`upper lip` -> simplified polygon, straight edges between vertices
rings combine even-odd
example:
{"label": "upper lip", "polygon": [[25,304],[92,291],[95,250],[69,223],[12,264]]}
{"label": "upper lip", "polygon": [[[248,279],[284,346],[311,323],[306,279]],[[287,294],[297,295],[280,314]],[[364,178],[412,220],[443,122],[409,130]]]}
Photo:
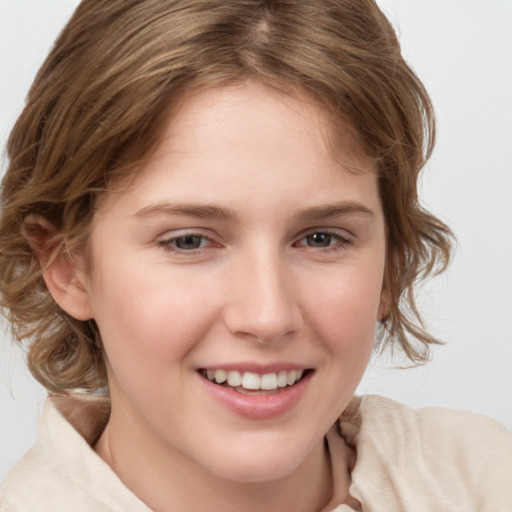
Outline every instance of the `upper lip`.
{"label": "upper lip", "polygon": [[312,369],[311,367],[303,364],[285,362],[269,364],[264,364],[245,362],[238,363],[228,363],[207,365],[199,367],[198,370],[220,370],[229,371],[250,372],[262,375],[272,373],[278,373],[282,371],[301,370]]}

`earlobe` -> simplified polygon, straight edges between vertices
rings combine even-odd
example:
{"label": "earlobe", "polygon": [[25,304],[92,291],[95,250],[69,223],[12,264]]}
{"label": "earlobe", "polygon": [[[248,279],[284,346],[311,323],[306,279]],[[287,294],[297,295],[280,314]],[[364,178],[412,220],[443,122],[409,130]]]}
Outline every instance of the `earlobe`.
{"label": "earlobe", "polygon": [[54,299],[64,311],[78,320],[84,321],[93,318],[93,314],[90,305],[88,292],[84,282],[84,274],[68,256],[61,254],[56,257],[43,271],[43,277],[47,287]]}
{"label": "earlobe", "polygon": [[390,312],[391,306],[391,296],[388,290],[382,290],[380,300],[380,302],[377,314],[377,322],[381,322],[385,321],[388,316]]}
{"label": "earlobe", "polygon": [[23,233],[34,252],[42,269],[43,278],[50,293],[59,306],[70,315],[79,320],[85,321],[94,318],[90,304],[85,272],[78,259],[64,253],[62,235],[49,221],[40,216],[32,214],[25,219],[23,227]]}

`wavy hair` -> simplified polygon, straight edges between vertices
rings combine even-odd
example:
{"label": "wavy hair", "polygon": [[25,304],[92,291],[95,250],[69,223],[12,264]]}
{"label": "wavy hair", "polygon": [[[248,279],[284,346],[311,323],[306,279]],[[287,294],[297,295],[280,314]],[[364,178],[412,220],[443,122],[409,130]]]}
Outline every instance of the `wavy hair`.
{"label": "wavy hair", "polygon": [[[57,228],[59,234],[54,241],[54,256],[86,246],[96,202],[112,181],[134,175],[154,152],[174,104],[195,88],[232,84],[248,78],[289,94],[300,90],[326,108],[335,126],[348,126],[355,132],[365,154],[377,163],[380,193],[389,235],[384,285],[390,296],[390,310],[381,328],[381,346],[398,345],[415,364],[427,359],[429,345],[438,341],[425,331],[413,297],[416,282],[445,268],[450,256],[450,228],[420,206],[417,191],[418,176],[434,146],[435,125],[432,105],[423,85],[404,60],[393,28],[373,0],[83,0],[63,30],[32,85],[25,106],[10,135],[7,148],[9,163],[2,185],[0,223],[0,301],[17,340],[28,343],[28,364],[35,378],[51,391],[64,392],[78,388],[93,391],[107,385],[100,333],[94,321],[77,321],[58,307],[45,286],[40,265],[26,235],[25,220],[30,213],[43,216]],[[331,136],[336,146],[336,128]]]}

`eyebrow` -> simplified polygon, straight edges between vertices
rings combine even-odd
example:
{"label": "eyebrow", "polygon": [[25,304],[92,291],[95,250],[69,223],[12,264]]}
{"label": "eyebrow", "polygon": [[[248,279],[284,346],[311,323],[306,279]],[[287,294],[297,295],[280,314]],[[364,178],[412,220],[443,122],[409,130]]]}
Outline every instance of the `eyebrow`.
{"label": "eyebrow", "polygon": [[137,211],[133,216],[136,218],[145,218],[157,216],[187,216],[201,218],[211,218],[229,221],[236,220],[238,216],[233,210],[212,205],[188,204],[179,204],[163,202],[153,204],[149,205]]}
{"label": "eyebrow", "polygon": [[[237,213],[233,210],[226,208],[213,205],[189,204],[180,204],[164,202],[159,202],[142,208],[135,213],[133,217],[142,219],[157,216],[186,216],[207,219],[217,219],[227,221],[234,221],[238,219]],[[347,215],[358,214],[362,214],[370,216],[374,216],[374,212],[370,209],[361,203],[347,201],[308,208],[295,214],[294,219],[302,221],[312,221]]]}
{"label": "eyebrow", "polygon": [[296,219],[306,221],[311,221],[331,218],[333,217],[350,215],[355,214],[363,214],[371,217],[374,216],[374,212],[362,203],[348,201],[346,202],[342,202],[331,204],[323,205],[306,209],[297,213],[295,216]]}

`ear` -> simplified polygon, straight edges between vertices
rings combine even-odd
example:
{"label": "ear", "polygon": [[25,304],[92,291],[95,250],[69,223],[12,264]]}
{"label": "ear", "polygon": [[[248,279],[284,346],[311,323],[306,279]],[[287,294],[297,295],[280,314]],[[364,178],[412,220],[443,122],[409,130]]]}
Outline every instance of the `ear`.
{"label": "ear", "polygon": [[387,318],[390,312],[391,308],[391,294],[387,287],[383,287],[381,293],[380,302],[377,314],[377,322],[383,322]]}
{"label": "ear", "polygon": [[87,276],[83,259],[78,256],[72,256],[64,252],[64,243],[62,235],[47,219],[39,215],[31,214],[25,218],[23,226],[23,234],[36,255],[42,270],[42,275],[47,287],[53,298],[62,309],[76,319],[84,321],[93,318],[93,314],[89,299]]}

